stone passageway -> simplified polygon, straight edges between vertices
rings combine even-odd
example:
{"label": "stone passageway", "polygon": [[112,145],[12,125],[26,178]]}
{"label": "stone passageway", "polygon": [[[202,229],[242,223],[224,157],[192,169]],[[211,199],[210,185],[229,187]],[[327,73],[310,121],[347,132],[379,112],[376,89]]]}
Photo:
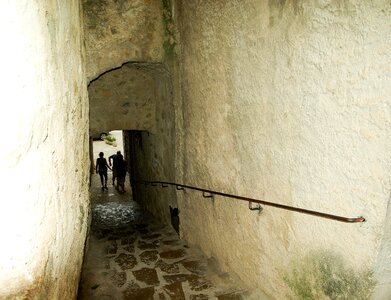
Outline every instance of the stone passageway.
{"label": "stone passageway", "polygon": [[[92,202],[92,220],[88,248],[84,262],[79,291],[78,299],[190,299],[194,300],[211,299],[247,299],[245,292],[235,289],[233,281],[225,274],[221,273],[212,261],[207,259],[199,250],[187,246],[185,242],[181,240],[171,226],[163,225],[157,222],[132,199],[128,192],[120,195],[110,184],[109,191],[101,192],[98,175],[93,174],[91,190]],[[128,185],[127,190],[131,191]]]}

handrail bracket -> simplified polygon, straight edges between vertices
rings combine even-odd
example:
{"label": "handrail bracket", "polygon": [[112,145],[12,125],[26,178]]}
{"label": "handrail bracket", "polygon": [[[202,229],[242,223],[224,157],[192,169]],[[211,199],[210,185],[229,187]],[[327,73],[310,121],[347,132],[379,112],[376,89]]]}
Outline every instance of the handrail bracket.
{"label": "handrail bracket", "polygon": [[253,211],[257,211],[255,210],[259,211],[260,214],[263,210],[263,208],[258,202],[256,206],[252,206],[252,204],[255,202],[250,201],[248,202],[249,208],[249,210]]}
{"label": "handrail bracket", "polygon": [[214,194],[212,193],[208,193],[204,191],[203,192],[203,197],[206,198],[213,198],[214,196]]}

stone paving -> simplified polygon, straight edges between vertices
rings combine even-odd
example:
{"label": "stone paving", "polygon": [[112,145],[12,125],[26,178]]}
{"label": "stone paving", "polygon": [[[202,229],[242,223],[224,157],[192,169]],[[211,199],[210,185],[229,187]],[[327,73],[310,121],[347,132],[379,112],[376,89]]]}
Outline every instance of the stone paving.
{"label": "stone paving", "polygon": [[129,199],[129,193],[119,194],[111,186],[108,192],[100,192],[97,176],[93,176],[92,193],[92,221],[87,253],[85,258],[79,290],[78,299],[153,299],[157,300],[172,299],[184,299],[195,300],[214,299],[225,300],[246,299],[245,292],[233,288],[234,284],[227,275],[220,272],[212,260],[208,260],[199,250],[188,247],[184,241],[180,240],[172,227],[159,224],[134,201]]}

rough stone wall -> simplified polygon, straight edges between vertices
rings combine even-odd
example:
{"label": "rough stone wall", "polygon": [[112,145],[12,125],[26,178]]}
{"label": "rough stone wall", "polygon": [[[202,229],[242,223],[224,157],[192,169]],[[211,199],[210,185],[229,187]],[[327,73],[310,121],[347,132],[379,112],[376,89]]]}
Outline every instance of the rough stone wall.
{"label": "rough stone wall", "polygon": [[155,79],[153,73],[153,64],[133,64],[129,63],[122,66],[122,67],[106,73],[101,76],[96,80],[90,83],[88,90],[90,102],[90,130],[91,134],[97,134],[101,132],[108,132],[115,129],[128,130],[138,130],[155,131],[156,118],[155,117],[156,104],[155,85]]}
{"label": "rough stone wall", "polygon": [[2,188],[0,216],[0,230],[2,241],[0,249],[0,299],[74,299],[76,296],[89,212],[88,201],[88,117],[87,84],[85,79],[80,2],[76,0],[64,1],[39,1],[21,0],[3,2],[0,14],[0,29],[3,45],[0,50],[2,93],[2,115],[0,122],[3,134],[0,150],[0,169]]}
{"label": "rough stone wall", "polygon": [[[161,64],[151,64],[149,69],[153,72],[155,80],[156,118],[155,130],[151,132],[129,132],[129,141],[134,141],[134,147],[128,146],[133,150],[135,180],[145,180],[182,181],[182,137],[183,128],[182,123],[181,85],[179,67],[178,53],[177,7],[175,1],[167,0],[162,0],[162,16],[164,32],[163,39],[163,45],[164,53]],[[163,222],[167,224],[171,223],[170,206],[174,208],[178,207],[177,196],[182,197],[171,188],[164,189],[148,187],[137,185],[134,193],[137,200]]]}
{"label": "rough stone wall", "polygon": [[[135,157],[135,180],[160,180],[175,181],[175,171],[174,167],[175,161],[175,149],[176,145],[175,134],[175,115],[172,96],[172,84],[171,77],[163,65],[159,64],[151,71],[154,77],[154,90],[156,105],[156,125],[154,131],[130,132],[133,137],[129,139],[134,142],[133,149]],[[137,200],[147,209],[166,224],[170,224],[170,210],[168,206],[177,207],[177,202],[175,193],[173,189],[167,189],[163,191],[158,188],[146,187],[142,185],[137,185]]]}
{"label": "rough stone wall", "polygon": [[[177,133],[174,129],[176,124],[180,125],[181,108],[180,101],[180,90],[175,52],[177,43],[173,7],[174,3],[169,0],[137,1],[126,0],[120,1],[101,0],[97,1],[84,0],[83,5],[85,22],[87,57],[87,74],[89,80],[93,80],[89,86],[90,106],[90,131],[92,135],[113,129],[145,131],[142,133],[143,147],[136,147],[138,179],[174,179],[176,166],[181,164],[173,158],[182,151],[177,145]],[[177,208],[175,193],[159,193],[161,191],[139,190],[140,201],[165,223],[170,222],[169,204]]]}
{"label": "rough stone wall", "polygon": [[162,0],[83,0],[84,22],[86,37],[87,76],[89,80],[93,79],[104,72],[119,66],[128,61],[161,61],[164,55],[163,45],[164,41],[164,26],[162,8]]}
{"label": "rough stone wall", "polygon": [[361,224],[345,224],[268,207],[260,214],[248,210],[247,204],[217,197],[214,201],[203,199],[201,194],[188,191],[180,204],[181,233],[184,238],[218,259],[224,269],[236,273],[248,286],[260,288],[276,299],[284,299],[289,296],[308,299],[333,298],[368,298],[376,285],[376,299],[385,299],[390,293],[391,271],[389,267],[390,247],[389,225],[385,224],[390,197],[391,142],[390,62],[391,7],[389,1],[335,1],[331,0],[275,1],[242,0],[224,1],[179,1],[184,135],[183,146],[183,169],[184,183],[350,217],[365,216],[368,222]]}

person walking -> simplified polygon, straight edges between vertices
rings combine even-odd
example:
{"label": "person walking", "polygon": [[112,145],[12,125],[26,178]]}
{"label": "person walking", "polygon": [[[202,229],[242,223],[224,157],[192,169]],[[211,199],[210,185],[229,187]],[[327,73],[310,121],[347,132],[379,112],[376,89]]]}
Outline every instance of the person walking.
{"label": "person walking", "polygon": [[112,167],[112,184],[115,185],[115,181],[117,177],[117,158],[119,155],[123,155],[121,153],[121,151],[117,151],[117,153],[110,156],[109,159],[109,166]]}
{"label": "person walking", "polygon": [[107,171],[108,167],[111,171],[111,169],[107,162],[106,158],[104,158],[104,153],[102,152],[99,153],[99,158],[97,158],[96,165],[96,173],[99,173],[100,178],[102,187],[101,188],[103,192],[105,189],[108,190],[107,185]]}
{"label": "person walking", "polygon": [[117,159],[116,175],[117,183],[116,189],[120,192],[120,188],[121,188],[123,193],[125,192],[125,187],[124,189],[126,175],[127,169],[127,163],[123,158],[122,154],[118,154],[116,159]]}

